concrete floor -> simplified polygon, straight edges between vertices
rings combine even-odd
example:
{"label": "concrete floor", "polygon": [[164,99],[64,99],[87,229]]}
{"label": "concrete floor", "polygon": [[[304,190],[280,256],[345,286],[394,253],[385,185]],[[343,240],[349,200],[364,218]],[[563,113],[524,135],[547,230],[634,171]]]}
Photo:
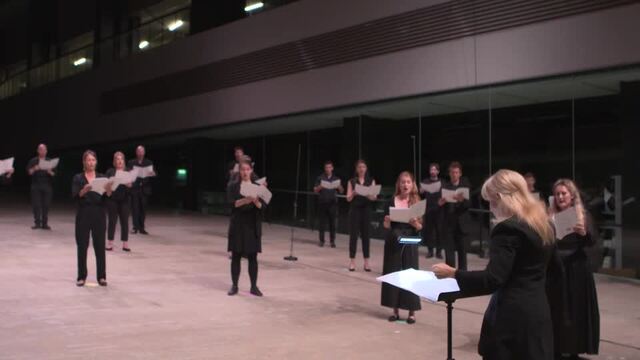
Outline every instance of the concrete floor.
{"label": "concrete floor", "polygon": [[[295,254],[301,259],[295,263],[283,261],[282,257],[288,253],[290,228],[265,224],[264,252],[260,257],[259,285],[265,294],[264,299],[248,295],[248,278],[244,262],[240,296],[228,297],[226,293],[230,285],[228,260],[226,250],[226,218],[190,214],[152,213],[148,219],[149,236],[132,235],[132,253],[123,253],[118,242],[116,251],[107,254],[108,288],[95,286],[95,264],[90,254],[89,287],[75,287],[75,246],[73,234],[73,210],[55,208],[50,219],[53,232],[30,230],[31,221],[28,207],[0,207],[0,359],[423,359],[445,359],[446,313],[443,305],[424,302],[415,325],[386,322],[390,311],[379,305],[380,286],[375,279],[381,271],[382,241],[373,241],[372,250],[373,273],[363,273],[361,260],[355,273],[347,272],[347,241],[345,236],[339,236],[337,249],[318,248],[315,241],[317,234],[307,230],[296,230]],[[597,276],[602,324],[601,355],[592,359],[640,359],[640,283]],[[457,360],[477,359],[476,349],[482,317],[488,297],[457,301],[454,316],[454,355]],[[483,268],[485,261],[470,255],[471,268]],[[421,267],[426,269],[435,262],[421,258]]]}

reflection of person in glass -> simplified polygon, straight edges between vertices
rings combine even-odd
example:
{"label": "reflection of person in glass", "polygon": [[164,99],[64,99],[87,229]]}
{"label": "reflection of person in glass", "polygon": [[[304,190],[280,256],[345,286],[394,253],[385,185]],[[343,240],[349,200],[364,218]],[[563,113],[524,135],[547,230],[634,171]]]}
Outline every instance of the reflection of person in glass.
{"label": "reflection of person in glass", "polygon": [[39,144],[37,148],[37,156],[31,159],[27,165],[27,171],[32,180],[31,185],[31,198],[35,223],[32,229],[37,229],[52,230],[48,224],[48,214],[53,195],[53,178],[55,174],[54,170],[41,170],[39,166],[40,160],[50,160],[47,156],[48,150],[46,144]]}
{"label": "reflection of person in glass", "polygon": [[[439,204],[442,208],[442,215],[443,219],[442,226],[442,244],[445,250],[445,258],[448,265],[455,267],[456,261],[456,252],[458,261],[458,269],[467,270],[467,259],[464,228],[462,223],[464,216],[467,212],[470,206],[470,200],[465,198],[463,194],[459,193],[454,196],[454,202],[448,202],[443,198],[439,199]],[[459,162],[455,161],[449,165],[449,180],[443,183],[442,188],[453,191],[462,188],[470,189],[470,185],[467,179],[462,177],[462,166]]]}
{"label": "reflection of person in glass", "polygon": [[[418,236],[422,228],[422,217],[413,218],[409,223],[400,223],[391,221],[389,214],[389,207],[402,208],[408,208],[421,200],[413,175],[405,171],[400,174],[397,179],[394,196],[385,207],[385,215],[383,224],[385,231],[385,239],[383,263],[383,275],[411,268],[419,270],[419,255],[417,245],[406,245],[398,243],[401,236]],[[420,299],[417,295],[389,284],[383,282],[381,296],[381,306],[393,308],[393,314],[388,320],[392,322],[400,319],[399,309],[408,310],[407,324],[412,324],[416,322],[415,311],[421,310]]]}
{"label": "reflection of person in glass", "polygon": [[266,203],[259,198],[245,197],[240,194],[242,183],[256,183],[250,179],[253,170],[251,161],[241,160],[239,164],[239,181],[233,182],[229,184],[227,192],[232,209],[230,219],[228,233],[228,251],[231,252],[231,275],[233,284],[228,293],[230,296],[238,294],[238,284],[241,268],[241,258],[244,257],[248,259],[249,265],[249,273],[251,284],[251,288],[250,293],[256,296],[263,296],[257,285],[258,267],[257,254],[261,252],[261,228],[262,210],[266,207]]}
{"label": "reflection of person in glass", "polygon": [[77,209],[75,223],[75,235],[77,247],[77,258],[78,264],[77,286],[84,286],[87,275],[87,254],[90,238],[92,238],[94,250],[96,258],[97,278],[99,285],[103,286],[107,286],[106,275],[106,266],[105,243],[106,222],[104,204],[104,195],[111,196],[111,187],[107,185],[105,194],[102,195],[92,190],[90,183],[97,178],[104,178],[104,175],[96,172],[97,158],[95,153],[90,150],[86,150],[82,157],[84,171],[74,176],[72,183],[72,195],[77,203]]}
{"label": "reflection of person in glass", "polygon": [[545,275],[553,249],[554,235],[543,204],[533,197],[527,188],[524,178],[516,172],[508,170],[500,170],[485,182],[482,189],[482,197],[490,203],[491,212],[495,215],[497,222],[491,233],[490,258],[485,270],[479,271],[458,270],[446,264],[437,264],[433,266],[434,273],[440,278],[455,277],[464,296],[492,295],[483,320],[478,350],[483,359],[528,360],[554,360],[553,347],[552,322],[545,290]]}
{"label": "reflection of person in glass", "polygon": [[596,289],[588,252],[597,242],[597,232],[590,216],[584,207],[579,190],[573,181],[568,179],[560,179],[553,185],[553,202],[550,206],[550,212],[552,217],[559,212],[574,207],[577,213],[577,222],[572,233],[557,241],[557,252],[561,260],[564,275],[550,272],[548,281],[549,299],[553,319],[555,352],[559,356],[563,354],[575,359],[582,353],[593,354],[598,354],[600,337],[599,310]]}
{"label": "reflection of person in glass", "polygon": [[[427,258],[431,258],[435,255],[438,259],[442,259],[442,253],[441,235],[442,219],[439,202],[441,197],[441,189],[431,193],[425,191],[421,191],[427,202],[425,215],[423,219],[423,225],[422,236],[424,241],[428,248]],[[429,177],[422,180],[422,183],[427,184],[440,183],[442,187],[442,182],[439,176],[440,172],[440,166],[436,163],[431,163],[429,166]]]}
{"label": "reflection of person in glass", "polygon": [[350,260],[349,271],[355,271],[355,260],[357,249],[358,236],[362,237],[362,248],[364,260],[364,269],[367,273],[371,271],[369,262],[370,254],[370,233],[369,229],[371,225],[371,210],[372,202],[376,200],[376,196],[363,196],[355,192],[356,185],[367,186],[372,186],[376,184],[374,179],[369,176],[366,162],[363,160],[358,160],[355,165],[355,173],[353,178],[348,181],[346,200],[350,202],[349,213],[349,223],[350,237],[349,250]]}

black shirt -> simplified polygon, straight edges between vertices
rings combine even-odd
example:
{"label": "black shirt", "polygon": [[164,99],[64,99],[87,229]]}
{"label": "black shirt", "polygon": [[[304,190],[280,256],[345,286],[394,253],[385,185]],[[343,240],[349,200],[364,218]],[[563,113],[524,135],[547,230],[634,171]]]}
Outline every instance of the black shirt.
{"label": "black shirt", "polygon": [[[52,186],[52,176],[45,170],[36,170],[31,176],[32,185],[45,185]],[[27,172],[35,166],[39,164],[39,157],[34,157],[28,162],[27,167]],[[45,160],[49,160],[51,159],[45,156]]]}
{"label": "black shirt", "polygon": [[[126,185],[120,184],[117,188],[113,189],[112,195],[111,195],[110,199],[117,201],[122,201],[126,200],[129,194],[129,189]],[[116,174],[116,169],[114,168],[109,168],[106,173],[105,176],[109,178],[114,177]]]}
{"label": "black shirt", "polygon": [[363,186],[372,186],[373,182],[373,179],[367,176],[364,179],[364,183],[360,183],[358,177],[355,177],[349,180],[352,190],[354,194],[353,198],[351,202],[351,206],[356,207],[365,207],[370,205],[371,201],[368,197],[360,195],[355,193],[356,184]]}
{"label": "black shirt", "polygon": [[[74,176],[72,182],[72,196],[77,202],[79,208],[87,206],[101,206],[103,203],[103,196],[93,191],[89,191],[82,197],[79,196],[80,191],[89,183],[86,177],[84,171],[83,173],[79,173]],[[105,175],[96,172],[96,178],[104,178]]]}
{"label": "black shirt", "polygon": [[[337,203],[337,193],[338,189],[331,189],[321,188],[318,194],[319,196],[318,201],[324,204]],[[321,181],[325,181],[332,182],[340,179],[334,174],[331,175],[331,177],[327,177],[324,173],[322,175],[318,176],[315,182],[315,186],[319,186],[321,183]]]}

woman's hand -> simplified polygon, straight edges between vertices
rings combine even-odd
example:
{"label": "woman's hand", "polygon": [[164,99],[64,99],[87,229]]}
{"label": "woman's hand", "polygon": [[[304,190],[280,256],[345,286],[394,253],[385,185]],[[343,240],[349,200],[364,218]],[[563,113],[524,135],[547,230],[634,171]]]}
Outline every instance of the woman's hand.
{"label": "woman's hand", "polygon": [[11,178],[11,177],[15,170],[13,169],[15,168],[12,168],[8,170],[6,174],[6,178],[8,179]]}
{"label": "woman's hand", "polygon": [[454,198],[457,202],[463,202],[465,199],[463,194],[461,193],[459,193],[455,195]]}
{"label": "woman's hand", "polygon": [[253,203],[256,207],[256,208],[260,209],[262,207],[262,203],[259,198],[255,197],[257,198],[253,198]]}
{"label": "woman's hand", "polygon": [[113,191],[112,187],[113,183],[112,182],[108,182],[105,186],[105,192],[109,197],[111,196]]}
{"label": "woman's hand", "polygon": [[438,205],[441,207],[445,205],[446,203],[446,199],[444,198],[440,198],[438,201]]}
{"label": "woman's hand", "polygon": [[422,223],[420,218],[412,218],[411,220],[410,218],[409,224],[417,230],[420,231],[422,228]]}
{"label": "woman's hand", "polygon": [[384,217],[383,226],[386,229],[390,229],[391,225],[391,222],[389,214]]}
{"label": "woman's hand", "polygon": [[90,184],[86,184],[80,191],[79,193],[79,197],[83,197],[85,195],[89,192],[92,190],[90,189],[92,189]]}
{"label": "woman's hand", "polygon": [[587,234],[584,224],[580,223],[579,223],[575,225],[573,229],[575,232],[581,236],[586,236]]}
{"label": "woman's hand", "polygon": [[377,196],[371,195],[367,197],[370,199],[368,200],[375,201],[377,200]]}
{"label": "woman's hand", "polygon": [[124,185],[127,186],[125,187],[132,188],[132,183],[128,183]]}
{"label": "woman's hand", "polygon": [[432,266],[432,270],[437,277],[441,279],[444,278],[451,278],[455,277],[456,269],[444,263],[440,263]]}
{"label": "woman's hand", "polygon": [[52,176],[55,176],[55,174],[53,170],[47,170],[47,172],[50,176],[54,177]]}

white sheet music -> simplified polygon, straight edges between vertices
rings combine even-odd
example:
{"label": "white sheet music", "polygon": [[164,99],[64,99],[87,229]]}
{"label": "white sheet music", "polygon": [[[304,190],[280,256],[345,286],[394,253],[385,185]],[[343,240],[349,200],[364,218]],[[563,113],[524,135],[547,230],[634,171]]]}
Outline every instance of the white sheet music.
{"label": "white sheet music", "polygon": [[327,189],[338,189],[341,183],[340,179],[329,182],[330,181],[321,180],[321,187]]}
{"label": "white sheet music", "polygon": [[422,183],[420,184],[420,188],[422,192],[430,193],[431,194],[436,193],[440,191],[442,186],[441,181],[436,181],[438,182],[428,183],[430,184]]}
{"label": "white sheet music", "polygon": [[240,194],[245,197],[250,197],[259,198],[263,200],[268,205],[272,197],[272,193],[268,189],[266,186],[260,185],[242,181],[240,187]]}
{"label": "white sheet music", "polygon": [[51,170],[55,169],[58,166],[59,162],[59,158],[55,158],[50,160],[40,159],[38,165],[40,170],[45,170],[43,171]]}
{"label": "white sheet music", "polygon": [[354,190],[356,194],[363,196],[373,196],[377,197],[380,193],[381,189],[381,185],[364,186],[359,184],[356,184]]}
{"label": "white sheet music", "polygon": [[459,194],[463,194],[464,199],[468,200],[470,199],[470,195],[469,188],[465,187],[462,187],[455,190],[451,190],[443,188],[442,189],[442,197],[447,201],[445,202],[454,203],[458,201],[454,198]]}
{"label": "white sheet music", "polygon": [[121,185],[126,185],[132,183],[136,180],[137,174],[129,171],[117,170],[115,176],[109,178],[113,183],[113,189],[114,189]]}
{"label": "white sheet music", "polygon": [[388,274],[377,278],[378,281],[387,283],[400,288],[411,292],[432,302],[437,302],[440,294],[460,291],[459,285],[454,278],[438,279],[433,272],[418,270],[411,268],[409,269]]}
{"label": "white sheet music", "polygon": [[261,178],[255,181],[257,184],[261,185],[265,185],[267,180],[266,176]]}
{"label": "white sheet music", "polygon": [[421,218],[425,214],[426,206],[426,200],[422,200],[407,208],[402,208],[390,207],[389,211],[389,215],[392,222],[409,223],[411,219],[416,218]]}
{"label": "white sheet music", "polygon": [[134,165],[132,170],[130,171],[137,175],[136,176],[136,177],[143,178],[151,177],[155,176],[153,165],[142,167]]}
{"label": "white sheet music", "polygon": [[574,232],[574,228],[578,222],[578,216],[577,211],[575,207],[571,207],[553,215],[553,222],[555,227],[557,239],[562,239],[566,236]]}
{"label": "white sheet music", "polygon": [[95,192],[101,195],[105,193],[106,189],[105,188],[107,184],[111,182],[111,180],[107,178],[96,178],[90,182],[91,187],[90,191]]}
{"label": "white sheet music", "polygon": [[0,176],[3,175],[13,169],[14,162],[14,158],[12,156],[11,158],[0,160]]}

